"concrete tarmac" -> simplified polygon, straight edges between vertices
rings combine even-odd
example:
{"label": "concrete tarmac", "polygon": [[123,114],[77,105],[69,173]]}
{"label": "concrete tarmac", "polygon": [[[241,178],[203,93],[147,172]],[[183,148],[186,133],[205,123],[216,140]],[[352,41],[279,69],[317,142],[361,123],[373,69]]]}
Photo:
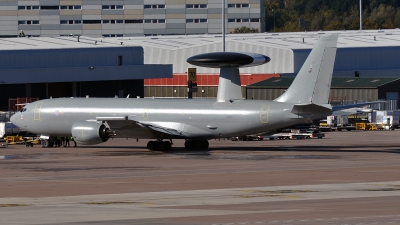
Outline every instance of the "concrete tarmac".
{"label": "concrete tarmac", "polygon": [[248,141],[211,140],[208,151],[184,150],[183,140],[174,140],[173,150],[169,152],[153,152],[146,149],[147,140],[115,139],[96,146],[42,148],[38,145],[30,148],[20,145],[12,145],[0,148],[0,224],[49,224],[53,225],[114,224],[159,224],[164,225],[181,224],[232,225],[247,224],[251,225],[262,224],[280,225],[333,224],[361,225],[368,224],[400,224],[400,130],[390,131],[346,131],[326,133],[326,137],[322,139]]}

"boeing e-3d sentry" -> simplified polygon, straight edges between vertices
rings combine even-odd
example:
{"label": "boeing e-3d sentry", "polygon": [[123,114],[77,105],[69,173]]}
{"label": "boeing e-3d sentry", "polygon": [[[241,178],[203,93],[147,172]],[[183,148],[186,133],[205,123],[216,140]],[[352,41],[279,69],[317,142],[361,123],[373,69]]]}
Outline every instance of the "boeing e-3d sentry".
{"label": "boeing e-3d sentry", "polygon": [[203,54],[191,57],[186,62],[198,66],[220,68],[220,75],[217,99],[156,99],[102,98],[65,98],[41,100],[28,104],[11,118],[12,122],[21,128],[32,133],[40,134],[45,147],[52,146],[54,138],[60,136],[73,136],[76,142],[83,145],[99,144],[112,138],[156,139],[147,143],[147,148],[151,150],[171,150],[171,139],[185,139],[185,149],[207,149],[209,145],[208,139],[232,137],[264,132],[273,130],[304,122],[313,119],[322,118],[332,114],[332,108],[328,100],[335,57],[338,35],[321,36],[309,55],[292,84],[283,95],[272,101],[260,100],[243,100],[240,86],[239,68],[264,64],[270,61],[269,57],[259,54],[251,53],[220,52]]}

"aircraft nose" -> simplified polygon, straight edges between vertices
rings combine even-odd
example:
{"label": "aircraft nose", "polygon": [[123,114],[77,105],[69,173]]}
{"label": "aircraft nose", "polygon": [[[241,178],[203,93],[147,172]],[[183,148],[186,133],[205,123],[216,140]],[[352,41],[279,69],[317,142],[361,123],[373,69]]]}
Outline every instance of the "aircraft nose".
{"label": "aircraft nose", "polygon": [[19,125],[21,118],[21,114],[22,113],[19,112],[15,113],[12,117],[11,115],[10,121],[14,124],[18,126],[19,126]]}

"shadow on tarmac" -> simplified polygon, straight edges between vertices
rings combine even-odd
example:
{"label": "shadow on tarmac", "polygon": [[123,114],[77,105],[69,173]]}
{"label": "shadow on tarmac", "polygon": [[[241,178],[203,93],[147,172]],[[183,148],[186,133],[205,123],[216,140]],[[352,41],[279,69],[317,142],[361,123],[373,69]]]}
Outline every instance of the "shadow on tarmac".
{"label": "shadow on tarmac", "polygon": [[[211,153],[216,151],[237,152],[286,152],[309,153],[391,153],[400,154],[400,148],[396,149],[386,149],[388,148],[393,148],[389,146],[371,147],[368,149],[360,149],[363,147],[348,146],[350,147],[340,146],[283,146],[279,147],[251,146],[241,146],[211,147],[206,150],[187,150],[183,147],[173,147],[173,149],[169,151],[151,151],[144,148],[146,147],[131,147],[123,146],[125,147],[113,146],[86,146],[86,148],[95,148],[104,150],[109,149],[123,149],[125,150],[103,151],[99,151],[93,154],[97,156],[119,156],[142,155],[159,155],[164,154],[188,156],[208,156],[213,154]],[[136,150],[142,150],[140,151],[134,151]]]}

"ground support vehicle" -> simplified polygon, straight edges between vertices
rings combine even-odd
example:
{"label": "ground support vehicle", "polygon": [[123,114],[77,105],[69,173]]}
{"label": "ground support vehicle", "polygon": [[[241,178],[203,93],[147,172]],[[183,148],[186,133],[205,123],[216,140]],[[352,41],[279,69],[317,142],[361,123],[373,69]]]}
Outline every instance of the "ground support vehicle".
{"label": "ground support vehicle", "polygon": [[27,147],[33,147],[34,144],[40,144],[40,140],[36,137],[32,137],[14,136],[7,136],[3,139],[6,141],[6,145],[20,144],[24,144]]}
{"label": "ground support vehicle", "polygon": [[247,135],[245,136],[232,137],[231,140],[233,141],[248,141],[259,140],[263,140],[263,137],[259,135]]}
{"label": "ground support vehicle", "polygon": [[266,136],[263,138],[267,138],[271,140],[280,139],[304,139],[317,138],[319,139],[325,137],[325,134],[324,134],[317,130],[305,131],[300,130],[298,131],[293,131],[292,129],[292,132],[286,132],[278,133],[270,136]]}

